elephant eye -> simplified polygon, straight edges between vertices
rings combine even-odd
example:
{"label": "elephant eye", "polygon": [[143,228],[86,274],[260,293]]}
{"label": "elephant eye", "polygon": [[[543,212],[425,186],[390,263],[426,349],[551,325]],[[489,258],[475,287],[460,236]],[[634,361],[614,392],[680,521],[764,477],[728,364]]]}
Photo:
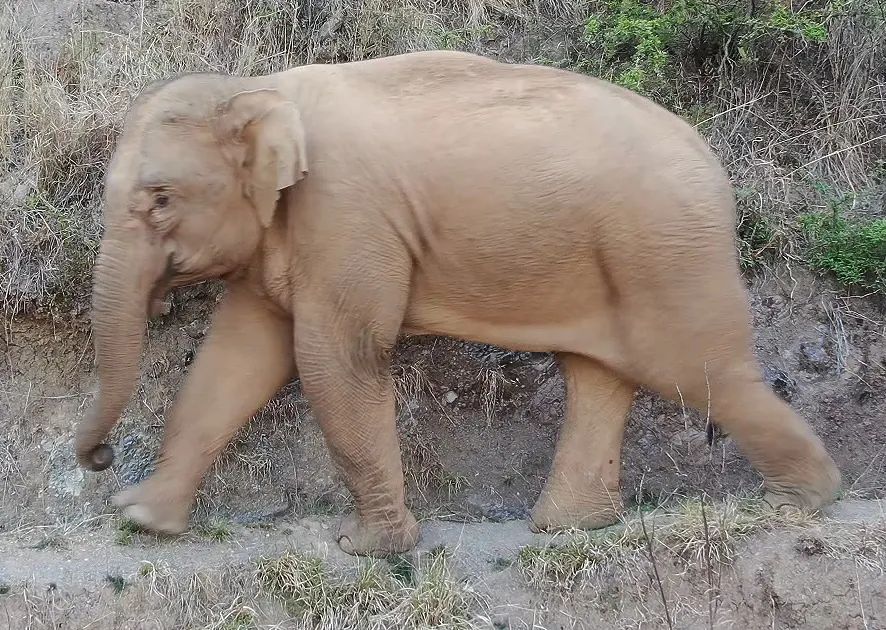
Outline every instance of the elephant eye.
{"label": "elephant eye", "polygon": [[169,196],[163,193],[155,195],[154,199],[154,203],[155,207],[160,209],[164,208],[168,205],[169,201]]}

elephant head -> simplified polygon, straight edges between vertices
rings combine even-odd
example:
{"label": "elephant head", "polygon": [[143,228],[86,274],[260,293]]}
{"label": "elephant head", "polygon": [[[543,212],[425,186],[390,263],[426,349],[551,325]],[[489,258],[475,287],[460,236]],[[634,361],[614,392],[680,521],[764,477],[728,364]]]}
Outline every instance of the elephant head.
{"label": "elephant head", "polygon": [[92,305],[92,322],[99,386],[98,398],[76,431],[75,448],[79,465],[94,471],[106,469],[113,461],[113,450],[103,442],[119,418],[139,378],[146,319],[157,315],[159,305],[171,289],[205,280],[230,277],[245,268],[260,250],[263,233],[272,223],[281,192],[306,174],[305,135],[297,106],[265,79],[240,79],[222,75],[200,74],[184,76],[150,87],[132,104],[106,173],[103,206],[105,229],[94,269]]}

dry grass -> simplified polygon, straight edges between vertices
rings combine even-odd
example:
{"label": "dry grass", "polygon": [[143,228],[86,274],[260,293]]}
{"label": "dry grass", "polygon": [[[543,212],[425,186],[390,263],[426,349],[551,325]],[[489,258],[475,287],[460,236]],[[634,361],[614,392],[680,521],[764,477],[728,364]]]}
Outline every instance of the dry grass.
{"label": "dry grass", "polygon": [[[581,23],[590,7],[572,0],[467,0],[443,3],[435,0],[360,1],[306,5],[295,0],[160,0],[151,11],[137,15],[135,27],[120,33],[85,31],[73,33],[54,56],[38,54],[38,43],[8,4],[0,16],[0,294],[5,315],[42,309],[83,309],[88,291],[91,265],[100,235],[99,205],[103,170],[129,101],[150,81],[186,71],[209,70],[249,75],[315,61],[338,62],[428,48],[456,48],[533,62],[544,61],[551,45],[569,52],[558,64],[568,67],[596,54],[583,39]],[[789,260],[800,256],[792,222],[797,210],[827,205],[813,184],[824,181],[837,191],[860,191],[874,186],[875,157],[884,155],[886,84],[886,28],[875,2],[855,2],[848,14],[834,20],[826,44],[781,42],[767,50],[769,55],[751,68],[724,57],[716,73],[695,76],[688,69],[668,97],[697,122],[733,176],[740,197],[740,247],[745,264],[756,267],[772,251]],[[876,208],[874,198],[862,208]]]}
{"label": "dry grass", "polygon": [[114,622],[100,627],[168,627],[210,630],[240,630],[281,627],[308,630],[469,629],[478,628],[487,602],[469,584],[453,575],[446,553],[429,553],[408,572],[394,571],[394,565],[384,560],[359,559],[353,570],[334,570],[318,557],[294,551],[242,565],[233,564],[191,573],[176,571],[163,562],[144,562],[134,575],[107,575],[107,583],[119,600],[117,613],[109,613],[109,602],[80,594],[76,598],[24,586],[16,588],[12,620],[20,613],[27,629],[81,625],[87,621],[89,606],[101,608],[104,622]]}
{"label": "dry grass", "polygon": [[826,210],[836,195],[851,193],[859,195],[852,210],[859,215],[876,213],[884,192],[883,172],[879,162],[886,148],[886,28],[881,7],[872,2],[856,2],[848,13],[830,22],[828,42],[820,45],[789,41],[774,45],[752,70],[729,62],[722,65],[702,98],[707,115],[700,118],[696,128],[706,137],[729,172],[737,191],[739,248],[745,268],[764,266],[776,262],[804,260],[804,245],[797,233],[797,215],[803,212]]}
{"label": "dry grass", "polygon": [[343,629],[350,628],[471,628],[473,615],[483,603],[479,595],[452,575],[445,551],[427,555],[425,563],[405,571],[394,572],[387,563],[374,561],[360,563],[355,579],[345,579],[329,571],[318,558],[291,552],[277,558],[259,561],[256,574],[258,583],[270,594],[282,601],[287,611],[303,624],[315,627]]}
{"label": "dry grass", "polygon": [[482,368],[477,375],[481,390],[481,407],[488,427],[492,426],[494,414],[499,403],[502,397],[503,391],[508,385],[514,384],[507,379],[500,367],[495,367],[486,367]]}
{"label": "dry grass", "polygon": [[798,512],[786,514],[776,513],[757,500],[732,499],[719,504],[706,504],[699,500],[691,499],[676,503],[673,507],[657,509],[649,513],[639,512],[622,524],[599,531],[582,531],[566,532],[554,537],[546,547],[524,547],[519,554],[519,570],[528,583],[543,590],[569,591],[598,583],[601,578],[615,574],[629,575],[637,578],[656,568],[649,547],[654,546],[656,556],[660,553],[703,571],[718,571],[718,567],[733,563],[737,544],[755,534],[776,528],[808,526],[812,521],[810,515]]}
{"label": "dry grass", "polygon": [[824,555],[839,560],[849,559],[854,561],[858,566],[881,575],[886,574],[886,520],[854,526],[844,526],[826,533],[810,533],[801,535],[797,541],[797,549],[809,555]]}
{"label": "dry grass", "polygon": [[0,235],[0,298],[7,317],[37,309],[83,308],[92,264],[101,230],[99,207],[103,170],[129,101],[153,80],[188,71],[218,71],[240,74],[265,73],[312,61],[342,61],[424,48],[477,47],[487,32],[480,28],[492,14],[513,20],[525,14],[529,3],[474,0],[443,5],[430,1],[335,3],[317,10],[293,0],[161,0],[152,12],[139,14],[134,28],[117,33],[84,30],[72,33],[55,55],[40,55],[37,37],[16,21],[16,13],[8,3],[0,12]]}

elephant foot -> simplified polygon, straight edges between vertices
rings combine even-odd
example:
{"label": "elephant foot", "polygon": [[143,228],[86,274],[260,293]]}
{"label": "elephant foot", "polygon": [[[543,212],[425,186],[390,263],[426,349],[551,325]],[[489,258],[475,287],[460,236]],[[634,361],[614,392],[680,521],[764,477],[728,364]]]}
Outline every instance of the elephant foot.
{"label": "elephant foot", "polygon": [[571,529],[585,529],[589,530],[602,528],[618,523],[620,516],[620,511],[616,506],[610,505],[603,507],[590,507],[584,510],[573,507],[566,509],[554,507],[553,503],[540,501],[533,509],[530,516],[529,525],[530,530],[535,533],[551,533]]}
{"label": "elephant foot", "polygon": [[414,548],[419,539],[420,533],[419,525],[413,515],[407,510],[396,527],[388,523],[370,526],[363,524],[357,513],[353,512],[344,518],[341,524],[337,540],[340,547],[346,554],[382,558],[393,554],[406,552]]}
{"label": "elephant foot", "polygon": [[834,501],[838,483],[833,486],[827,486],[823,488],[784,488],[766,487],[762,499],[775,510],[785,514],[803,511],[815,511],[830,504]]}
{"label": "elephant foot", "polygon": [[148,480],[131,488],[124,490],[112,497],[112,503],[117,507],[122,508],[125,516],[146,530],[169,535],[175,535],[183,533],[187,529],[190,510],[190,503],[172,497],[162,491],[152,480]]}
{"label": "elephant foot", "polygon": [[807,466],[807,470],[815,471],[807,474],[801,483],[776,482],[769,479],[764,480],[764,491],[763,500],[776,510],[783,512],[793,510],[815,511],[830,504],[836,499],[836,495],[841,483],[841,474],[833,460],[826,454],[821,453],[815,466]]}

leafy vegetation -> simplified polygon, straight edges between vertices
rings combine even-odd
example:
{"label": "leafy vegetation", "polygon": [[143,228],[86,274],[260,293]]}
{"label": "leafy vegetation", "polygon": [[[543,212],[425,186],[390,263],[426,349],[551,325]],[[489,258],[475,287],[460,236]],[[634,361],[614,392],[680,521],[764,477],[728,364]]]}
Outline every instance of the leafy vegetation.
{"label": "leafy vegetation", "polygon": [[787,38],[794,38],[811,45],[826,42],[832,20],[845,11],[845,1],[827,2],[824,8],[802,8],[795,10],[784,2],[761,4],[759,10],[742,2],[711,2],[707,0],[676,0],[664,8],[638,0],[606,0],[599,3],[599,11],[585,22],[585,34],[588,42],[602,53],[594,70],[620,85],[645,94],[660,93],[664,83],[678,79],[676,62],[693,61],[698,70],[713,71],[725,58],[747,64],[757,63],[762,48]]}
{"label": "leafy vegetation", "polygon": [[800,216],[800,224],[808,240],[807,258],[812,266],[819,270],[832,273],[843,284],[865,290],[886,292],[886,218],[850,218],[847,214],[847,206],[852,196],[839,196],[831,199],[829,213],[810,213]]}

